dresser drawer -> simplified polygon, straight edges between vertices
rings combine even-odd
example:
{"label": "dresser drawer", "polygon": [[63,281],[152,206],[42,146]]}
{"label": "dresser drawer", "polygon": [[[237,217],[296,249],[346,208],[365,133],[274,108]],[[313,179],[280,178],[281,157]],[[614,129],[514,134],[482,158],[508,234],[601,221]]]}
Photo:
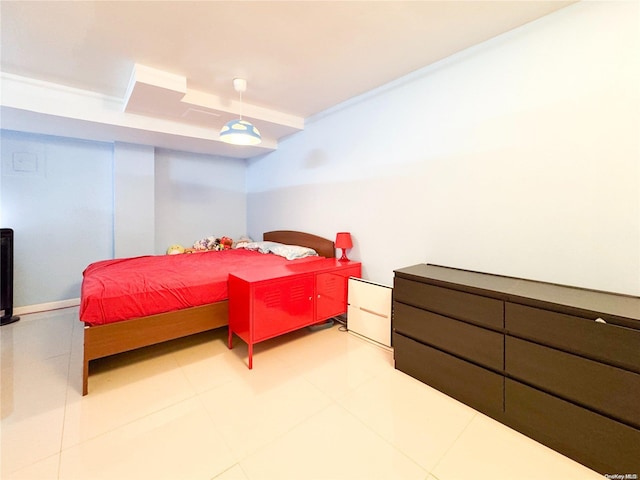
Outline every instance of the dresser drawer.
{"label": "dresser drawer", "polygon": [[513,337],[507,335],[505,345],[505,370],[508,375],[558,396],[640,428],[640,375],[632,372]]}
{"label": "dresser drawer", "polygon": [[590,319],[544,310],[507,302],[505,308],[505,326],[507,333],[540,342],[559,349],[578,354],[640,373],[640,331],[611,324],[598,323]]}
{"label": "dresser drawer", "polygon": [[394,328],[397,332],[413,338],[421,342],[498,371],[502,371],[504,363],[504,336],[499,333],[400,303],[394,301]]}
{"label": "dresser drawer", "polygon": [[640,430],[615,421],[543,392],[507,378],[505,384],[505,424],[601,473],[620,474],[640,472]]}
{"label": "dresser drawer", "polygon": [[504,326],[503,302],[499,300],[459,291],[396,277],[394,284],[394,300],[410,305],[428,310],[435,313],[501,330]]}
{"label": "dresser drawer", "polygon": [[500,375],[423,344],[394,332],[393,337],[395,368],[488,415],[498,417],[503,414],[503,390],[504,378]]}

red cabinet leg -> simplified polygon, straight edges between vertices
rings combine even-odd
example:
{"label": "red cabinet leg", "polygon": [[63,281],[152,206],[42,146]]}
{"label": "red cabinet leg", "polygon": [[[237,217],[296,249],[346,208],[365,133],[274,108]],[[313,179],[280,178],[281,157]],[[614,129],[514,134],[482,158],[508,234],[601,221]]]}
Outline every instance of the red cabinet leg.
{"label": "red cabinet leg", "polygon": [[252,369],[253,359],[253,344],[251,343],[249,343],[248,348],[248,356],[249,354],[248,361],[248,368],[251,369]]}

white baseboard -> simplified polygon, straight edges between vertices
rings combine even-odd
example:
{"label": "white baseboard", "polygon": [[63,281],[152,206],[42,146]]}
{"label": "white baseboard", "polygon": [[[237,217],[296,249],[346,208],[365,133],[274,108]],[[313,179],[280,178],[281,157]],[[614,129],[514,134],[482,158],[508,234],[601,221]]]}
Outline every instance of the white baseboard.
{"label": "white baseboard", "polygon": [[71,307],[80,306],[80,298],[74,298],[76,299],[71,299],[59,301],[25,306],[20,307],[16,307],[12,310],[14,315],[22,315],[47,311]]}

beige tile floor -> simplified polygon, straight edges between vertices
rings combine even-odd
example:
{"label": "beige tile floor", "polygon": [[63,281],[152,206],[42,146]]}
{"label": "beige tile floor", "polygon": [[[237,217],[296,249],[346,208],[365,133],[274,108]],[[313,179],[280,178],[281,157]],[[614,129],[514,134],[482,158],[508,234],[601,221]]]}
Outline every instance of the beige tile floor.
{"label": "beige tile floor", "polygon": [[313,332],[306,329],[257,345],[252,372],[246,368],[247,349],[239,339],[231,352],[225,345],[225,329],[94,362],[87,397],[81,397],[82,324],[78,321],[76,308],[23,316],[19,322],[0,329],[2,354],[1,479],[137,479],[203,480],[406,479],[435,480],[474,479],[542,479],[585,480],[603,477],[394,369],[391,353],[337,328]]}

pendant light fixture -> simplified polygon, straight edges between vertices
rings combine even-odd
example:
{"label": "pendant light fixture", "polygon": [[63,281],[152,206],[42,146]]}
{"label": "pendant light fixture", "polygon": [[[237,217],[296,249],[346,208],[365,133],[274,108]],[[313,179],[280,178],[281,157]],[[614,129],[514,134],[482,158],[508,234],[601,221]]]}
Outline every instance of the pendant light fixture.
{"label": "pendant light fixture", "polygon": [[245,79],[235,78],[233,84],[235,91],[239,93],[240,97],[240,118],[235,120],[230,121],[223,126],[219,135],[220,140],[226,143],[237,145],[257,145],[261,143],[261,136],[257,128],[247,121],[242,119],[242,93],[246,91],[247,83]]}

